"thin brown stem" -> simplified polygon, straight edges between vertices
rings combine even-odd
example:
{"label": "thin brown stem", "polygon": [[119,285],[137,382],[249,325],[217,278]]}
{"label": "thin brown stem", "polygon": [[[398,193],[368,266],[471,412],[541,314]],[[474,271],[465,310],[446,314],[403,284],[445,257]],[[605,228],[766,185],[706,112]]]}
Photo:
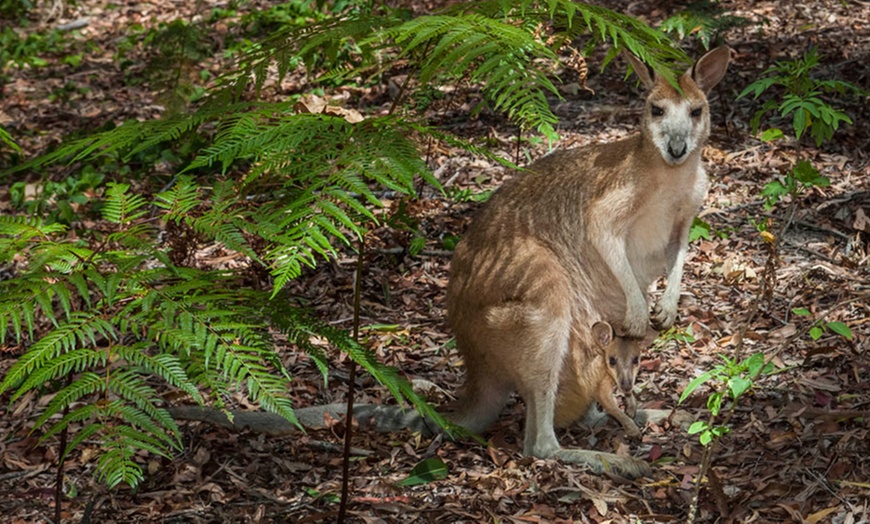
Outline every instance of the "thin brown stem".
{"label": "thin brown stem", "polygon": [[[756,317],[759,311],[759,305],[766,294],[772,294],[775,283],[775,261],[777,254],[777,241],[769,245],[768,261],[765,267],[762,283],[759,287],[757,296],[745,321],[741,326],[733,354],[734,361],[738,362],[742,360],[741,356],[743,349],[746,332]],[[695,488],[689,508],[686,524],[694,524],[698,511],[702,481],[711,467],[714,453],[721,438],[714,434],[712,441],[705,448],[698,474],[695,480]],[[726,414],[721,426],[727,428],[734,413],[737,399],[734,399]],[[708,426],[712,427],[717,417],[711,412],[708,421]],[[727,381],[721,385],[720,392],[724,397],[727,393]]]}
{"label": "thin brown stem", "polygon": [[[55,524],[60,524],[62,516],[63,496],[63,487],[65,456],[68,437],[68,425],[61,430],[60,437],[58,459],[58,463],[56,475],[55,498],[55,505],[54,520]],[[66,387],[70,386],[73,380],[73,374],[71,371],[66,378]],[[69,405],[67,404],[63,410],[63,418],[65,419],[69,412]]]}
{"label": "thin brown stem", "polygon": [[[349,468],[352,446],[352,418],[354,402],[356,362],[350,358],[349,369],[349,381],[346,414],[343,457],[342,480],[342,491],[337,523],[344,523],[346,514],[349,495]],[[356,343],[359,339],[361,291],[361,284],[363,268],[363,260],[365,249],[365,238],[364,233],[360,238],[358,258],[355,276],[353,312],[353,338]]]}

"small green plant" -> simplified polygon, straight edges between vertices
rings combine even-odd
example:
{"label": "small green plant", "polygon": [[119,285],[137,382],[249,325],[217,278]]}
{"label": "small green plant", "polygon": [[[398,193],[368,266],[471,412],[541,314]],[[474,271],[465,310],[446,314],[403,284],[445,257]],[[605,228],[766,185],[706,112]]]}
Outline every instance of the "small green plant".
{"label": "small green plant", "polygon": [[[720,386],[712,391],[708,396],[706,405],[710,415],[708,420],[698,420],[691,425],[688,430],[688,434],[697,434],[701,445],[708,446],[713,440],[731,432],[728,423],[730,417],[740,398],[752,388],[756,379],[762,374],[769,374],[774,368],[772,363],[765,364],[763,353],[757,353],[738,362],[723,355],[719,357],[725,362],[691,380],[681,395],[679,403],[683,402],[699,387],[708,382],[719,382]],[[717,424],[716,419],[720,416],[725,401],[727,401],[728,415],[722,423]]]}
{"label": "small green plant", "polygon": [[[824,97],[832,95],[861,94],[862,90],[853,84],[838,80],[825,80],[814,78],[811,74],[820,63],[816,48],[811,48],[800,57],[789,61],[780,61],[764,72],[760,78],[745,88],[738,99],[751,95],[755,99],[775,88],[783,94],[779,97],[769,97],[751,119],[752,132],[757,132],[762,118],[771,113],[777,113],[781,120],[791,116],[791,124],[800,157],[800,145],[802,138],[808,135],[812,137],[817,147],[830,140],[841,124],[851,124],[852,120],[845,112],[832,106]],[[767,184],[762,192],[767,208],[771,208],[785,196],[791,196],[794,203],[805,190],[815,187],[827,187],[831,181],[822,175],[817,168],[805,159],[798,158],[792,169],[785,174],[782,180],[775,180]],[[772,127],[761,133],[761,140],[771,142],[786,137],[781,127]]]}
{"label": "small green plant", "polygon": [[722,33],[732,28],[746,26],[749,22],[748,18],[727,13],[718,3],[710,0],[701,0],[690,3],[685,10],[678,13],[662,22],[660,27],[664,32],[674,34],[681,40],[690,35],[695,35],[706,50],[711,48],[711,43],[720,43]]}
{"label": "small green plant", "polygon": [[766,184],[760,193],[764,198],[766,208],[771,210],[784,196],[798,197],[808,190],[814,187],[830,187],[830,179],[822,175],[816,167],[806,160],[798,160],[792,169],[780,180],[775,180]]}
{"label": "small green plant", "polygon": [[674,342],[678,343],[691,344],[695,342],[695,338],[691,324],[685,328],[680,328],[676,326],[672,327],[658,336],[653,344],[653,349],[661,349],[669,343]]}
{"label": "small green plant", "polygon": [[15,182],[10,188],[11,203],[15,208],[23,210],[29,215],[43,216],[47,224],[59,221],[66,224],[72,223],[82,215],[81,211],[89,205],[104,181],[105,175],[90,166],[86,166],[80,173],[68,177],[60,183],[48,180],[38,184],[31,184],[24,182]]}
{"label": "small green plant", "polygon": [[29,0],[0,0],[0,19],[13,20],[20,20],[25,18],[29,11],[33,9],[35,1],[33,2]]}
{"label": "small green plant", "polygon": [[493,190],[474,191],[472,188],[461,188],[457,186],[452,186],[446,189],[447,196],[452,200],[459,203],[470,202],[476,202],[480,203],[485,202],[491,197]]}
{"label": "small green plant", "polygon": [[730,228],[726,228],[725,230],[714,230],[710,224],[699,217],[695,217],[689,231],[689,241],[693,242],[700,239],[711,240],[714,236],[720,239],[728,239],[730,231],[734,230]]}
{"label": "small green plant", "polygon": [[[808,332],[813,341],[817,340],[827,333],[832,332],[848,340],[852,340],[853,334],[848,325],[839,321],[827,321],[823,319],[815,319]],[[812,317],[812,313],[807,308],[793,308],[792,313],[798,316]]]}
{"label": "small green plant", "polygon": [[19,68],[28,67],[42,67],[48,63],[43,56],[49,54],[59,54],[65,50],[67,42],[65,35],[59,31],[54,31],[46,33],[30,32],[23,38],[13,27],[5,27],[0,30],[0,86],[7,81],[7,75],[3,72],[9,64]]}

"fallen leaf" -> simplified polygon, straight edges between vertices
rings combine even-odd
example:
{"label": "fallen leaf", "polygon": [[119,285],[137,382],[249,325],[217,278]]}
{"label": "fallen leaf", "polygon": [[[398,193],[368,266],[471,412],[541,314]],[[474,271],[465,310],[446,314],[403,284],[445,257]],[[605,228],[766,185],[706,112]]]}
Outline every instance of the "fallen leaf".
{"label": "fallen leaf", "polygon": [[805,522],[808,524],[816,524],[830,514],[836,511],[840,510],[841,506],[837,505],[839,506],[830,507],[820,511],[814,513],[806,517]]}

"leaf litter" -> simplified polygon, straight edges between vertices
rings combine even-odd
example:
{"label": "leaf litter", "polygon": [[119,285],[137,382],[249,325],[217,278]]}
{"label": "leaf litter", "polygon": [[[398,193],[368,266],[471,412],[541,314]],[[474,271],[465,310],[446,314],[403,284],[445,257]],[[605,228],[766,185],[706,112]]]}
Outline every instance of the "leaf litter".
{"label": "leaf litter", "polygon": [[[723,2],[732,13],[766,23],[728,30],[724,37],[737,53],[730,72],[711,100],[714,130],[705,152],[712,185],[703,216],[715,234],[691,244],[678,325],[691,331],[691,339],[665,341],[646,352],[638,382],[640,407],[675,410],[670,419],[646,426],[641,443],[627,440],[616,422],[592,429],[579,426],[558,432],[562,444],[636,455],[654,463],[654,477],[635,482],[522,456],[522,405],[514,401],[487,435],[488,443],[435,441],[415,435],[355,432],[351,482],[351,517],[360,522],[552,522],[617,523],[685,521],[704,448],[683,429],[692,421],[706,416],[704,387],[678,407],[679,396],[688,382],[734,351],[736,339],[756,298],[767,259],[765,240],[749,220],[769,217],[759,195],[763,184],[787,170],[794,158],[790,148],[760,142],[749,134],[748,121],[757,107],[735,96],[773,62],[814,44],[825,58],[823,72],[869,88],[870,8],[866,2],[813,2],[811,7],[781,1],[749,2]],[[779,372],[760,379],[736,410],[703,485],[697,522],[794,522],[848,524],[870,522],[870,361],[868,357],[868,240],[870,208],[870,107],[865,100],[846,108],[856,124],[841,128],[826,149],[807,151],[833,184],[808,193],[777,253],[775,293],[743,335],[744,355],[763,351]],[[333,522],[340,490],[342,421],[331,421],[330,428],[291,438],[270,438],[192,423],[184,427],[185,452],[171,459],[147,458],[148,478],[138,490],[107,491],[94,482],[90,463],[100,450],[93,441],[67,459],[64,521],[134,522]],[[365,343],[408,377],[436,385],[425,389],[432,403],[447,404],[461,385],[462,368],[444,319],[444,298],[450,257],[444,237],[461,235],[479,203],[446,201],[426,190],[421,201],[408,206],[427,242],[419,256],[409,256],[410,232],[379,228],[372,232],[363,285],[363,318]],[[57,60],[46,69],[13,71],[0,102],[0,125],[26,132],[20,143],[28,154],[41,152],[77,128],[132,118],[153,118],[164,111],[157,92],[147,85],[127,84],[113,64],[114,47],[129,24],[193,16],[192,7],[159,1],[111,11],[91,1],[78,1],[51,25],[91,15],[80,37],[98,40],[104,55],[92,54],[76,72]],[[56,441],[39,445],[27,422],[47,401],[30,395],[14,405],[0,404],[0,512],[13,523],[43,522],[52,510]],[[602,73],[591,67],[582,90],[565,90],[566,101],[552,101],[561,119],[562,146],[617,139],[633,129],[641,111],[636,89],[624,82],[622,66],[616,63]],[[336,261],[319,265],[288,286],[291,294],[305,300],[321,317],[347,329],[352,315],[353,253],[349,250]],[[485,138],[507,158],[516,158],[515,131],[487,111],[469,120],[475,90],[458,89],[431,110],[431,121],[469,139]],[[493,162],[439,144],[427,159],[445,185],[477,192],[496,188],[509,174]],[[347,387],[346,359],[334,355],[327,385],[311,360],[287,347],[284,360],[294,379],[291,393],[297,406],[343,401]],[[656,22],[671,14],[654,2],[620,2],[606,5]],[[361,109],[375,111],[390,86],[348,90]],[[392,401],[370,377],[357,377],[357,403]],[[405,481],[419,464],[443,464],[447,474],[417,486]],[[818,318],[849,326],[851,340],[829,330],[813,341],[807,328]],[[50,96],[65,75],[87,89],[74,92],[66,103]],[[305,88],[304,76],[291,74],[282,86],[268,85],[274,94]],[[226,264],[226,251],[211,248],[200,255],[202,263]],[[523,144],[520,164],[544,154],[546,145]],[[0,372],[11,367],[18,347],[0,355]],[[310,112],[327,111],[328,103],[312,98],[304,103]],[[413,2],[414,11],[426,12],[440,2]],[[222,59],[216,56],[209,67],[219,71]]]}

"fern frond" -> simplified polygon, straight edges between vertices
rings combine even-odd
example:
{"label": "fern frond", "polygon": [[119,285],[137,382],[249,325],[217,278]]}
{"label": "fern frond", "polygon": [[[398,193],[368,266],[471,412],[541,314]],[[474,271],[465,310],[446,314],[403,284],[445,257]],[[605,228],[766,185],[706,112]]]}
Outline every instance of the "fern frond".
{"label": "fern frond", "polygon": [[[171,416],[165,409],[157,407],[157,403],[163,401],[155,391],[145,381],[143,377],[133,370],[125,370],[111,374],[108,383],[108,390],[126,402],[120,411],[128,423],[134,423],[166,443],[174,443],[180,430]],[[174,440],[163,428],[176,436]],[[128,410],[135,405],[136,411]]]}
{"label": "fern frond", "polygon": [[461,12],[455,15],[436,15],[419,17],[380,33],[376,38],[390,40],[401,48],[400,56],[405,56],[424,45],[431,48],[421,65],[420,82],[427,83],[437,78],[460,78],[466,76],[483,83],[484,94],[495,103],[495,109],[505,111],[510,119],[524,128],[536,129],[551,139],[556,139],[554,125],[557,121],[546,100],[546,92],[560,98],[558,91],[537,63],[537,59],[556,60],[555,54],[528,32],[509,23],[476,13]]}
{"label": "fern frond", "polygon": [[52,399],[46,407],[43,413],[37,419],[34,423],[34,430],[40,427],[50,418],[59,413],[66,407],[87,397],[96,393],[103,393],[106,389],[106,383],[103,376],[93,372],[89,371],[82,374],[74,381],[60,390]]}
{"label": "fern frond", "polygon": [[[71,314],[69,319],[35,342],[29,349],[9,370],[0,386],[0,394],[17,385],[38,368],[46,366],[50,361],[76,349],[78,345],[85,346],[98,346],[97,338],[99,334],[101,340],[114,338],[112,326],[103,319],[89,313],[76,312]],[[26,392],[19,387],[12,397],[13,401]],[[50,380],[55,380],[61,376],[53,376]]]}
{"label": "fern frond", "polygon": [[147,355],[145,343],[134,346],[117,346],[113,348],[114,353],[132,365],[140,367],[145,371],[158,377],[175,387],[182,390],[198,403],[202,403],[203,399],[195,384],[186,373],[179,358],[175,355],[167,353],[161,353],[153,356]]}
{"label": "fern frond", "polygon": [[51,359],[39,366],[31,373],[20,387],[21,391],[27,391],[41,386],[45,383],[66,376],[70,373],[80,373],[87,369],[105,366],[107,362],[107,352],[102,350],[95,350],[91,348],[79,348]]}
{"label": "fern frond", "polygon": [[167,211],[166,220],[173,220],[178,221],[183,219],[194,209],[202,204],[201,187],[194,181],[192,176],[188,175],[183,175],[178,177],[174,185],[168,190],[156,195],[155,205]]}
{"label": "fern frond", "polygon": [[336,328],[312,317],[300,309],[292,307],[285,302],[273,302],[271,310],[273,324],[301,348],[312,354],[316,355],[323,351],[310,344],[311,337],[324,338],[359,364],[386,388],[400,402],[408,401],[424,416],[428,417],[445,427],[447,423],[434,409],[418,396],[409,382],[400,376],[396,370],[380,362],[374,354],[354,341],[347,332]]}
{"label": "fern frond", "polygon": [[103,439],[103,452],[97,460],[97,475],[99,480],[106,483],[111,489],[122,482],[134,488],[143,478],[143,470],[133,459],[138,449],[146,449],[150,444],[131,437],[127,434],[122,433],[122,427],[117,427],[110,430]]}

